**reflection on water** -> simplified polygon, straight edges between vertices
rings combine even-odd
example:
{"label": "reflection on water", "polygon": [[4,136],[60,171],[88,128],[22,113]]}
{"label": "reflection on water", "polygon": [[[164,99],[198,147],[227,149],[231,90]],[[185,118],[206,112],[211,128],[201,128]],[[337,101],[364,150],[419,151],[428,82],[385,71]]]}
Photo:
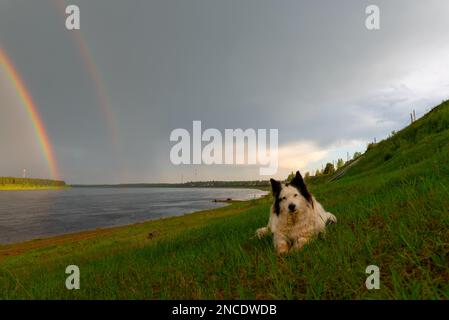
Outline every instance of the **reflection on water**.
{"label": "reflection on water", "polygon": [[223,206],[226,204],[212,201],[220,199],[246,200],[263,196],[267,192],[251,189],[212,188],[208,189],[194,188],[74,188],[65,190],[1,191],[0,196],[0,243],[9,243],[67,233],[106,227],[124,225],[141,221],[156,219],[162,217],[181,215],[195,211]]}

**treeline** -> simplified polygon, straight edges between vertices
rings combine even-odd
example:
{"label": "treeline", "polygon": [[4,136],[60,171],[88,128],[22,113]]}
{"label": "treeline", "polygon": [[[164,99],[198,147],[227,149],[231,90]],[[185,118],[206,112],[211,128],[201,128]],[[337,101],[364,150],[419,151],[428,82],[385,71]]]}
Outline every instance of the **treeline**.
{"label": "treeline", "polygon": [[[340,169],[352,162],[358,159],[362,154],[361,152],[355,152],[351,160],[345,161],[344,160],[340,158],[336,161],[326,163],[326,165],[321,170],[317,169],[314,175],[316,177],[320,176],[331,175],[333,174]],[[370,144],[368,144],[368,146],[367,150],[374,146],[374,143]],[[308,177],[309,176],[314,176],[309,173]]]}
{"label": "treeline", "polygon": [[[326,163],[326,164],[321,170],[317,169],[314,174],[309,172],[302,173],[305,180],[312,178],[332,175],[340,169],[353,162],[363,155],[361,152],[355,152],[351,160],[345,161],[340,158],[336,161]],[[296,172],[292,171],[287,177],[286,181],[289,181],[294,178]],[[374,143],[370,143],[367,147],[367,151],[373,148],[378,144]]]}
{"label": "treeline", "polygon": [[270,182],[267,180],[257,180],[253,181],[197,181],[181,183],[150,183],[128,184],[102,185],[72,185],[72,187],[91,187],[114,188],[177,188],[240,188],[265,188],[270,186]]}
{"label": "treeline", "polygon": [[220,187],[225,188],[227,187],[232,188],[236,188],[259,187],[266,187],[270,186],[270,182],[267,180],[256,180],[254,181],[207,181],[189,182],[182,184],[181,185],[181,186],[190,187]]}
{"label": "treeline", "polygon": [[40,186],[52,186],[61,187],[66,186],[66,183],[63,181],[44,179],[25,178],[7,177],[0,177],[0,185],[19,185]]}

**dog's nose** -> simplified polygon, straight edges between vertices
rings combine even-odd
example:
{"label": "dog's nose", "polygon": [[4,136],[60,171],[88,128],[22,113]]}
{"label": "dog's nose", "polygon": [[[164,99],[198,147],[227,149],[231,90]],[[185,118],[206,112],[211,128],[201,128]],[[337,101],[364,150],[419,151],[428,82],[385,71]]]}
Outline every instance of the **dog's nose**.
{"label": "dog's nose", "polygon": [[291,212],[295,211],[296,207],[296,205],[292,203],[288,205],[288,207]]}

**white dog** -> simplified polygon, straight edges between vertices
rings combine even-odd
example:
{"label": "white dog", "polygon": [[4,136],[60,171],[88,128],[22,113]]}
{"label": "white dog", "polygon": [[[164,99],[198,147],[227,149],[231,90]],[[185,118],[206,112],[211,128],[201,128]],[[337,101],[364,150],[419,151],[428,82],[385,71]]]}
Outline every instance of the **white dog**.
{"label": "white dog", "polygon": [[330,223],[336,223],[337,219],[333,214],[326,212],[318,201],[309,192],[299,171],[297,171],[295,176],[290,183],[285,184],[270,178],[274,200],[271,210],[268,225],[267,227],[259,228],[255,234],[260,238],[272,232],[273,236],[274,245],[278,254],[283,254],[287,253],[291,250],[299,250],[308,242],[313,238],[319,234],[325,232],[326,225]]}

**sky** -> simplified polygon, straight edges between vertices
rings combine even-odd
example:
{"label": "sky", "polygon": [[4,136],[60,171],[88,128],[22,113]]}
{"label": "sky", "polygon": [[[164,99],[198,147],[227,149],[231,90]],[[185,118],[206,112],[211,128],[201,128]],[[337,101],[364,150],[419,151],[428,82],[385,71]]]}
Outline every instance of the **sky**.
{"label": "sky", "polygon": [[[394,130],[399,130],[409,123],[411,110],[415,109],[418,117],[449,96],[449,2],[445,0],[413,1],[392,1],[206,0],[70,0],[0,0],[0,46],[12,60],[39,112],[53,149],[60,177],[69,183],[177,182],[195,180],[256,180],[269,178],[259,175],[259,165],[173,165],[170,160],[170,133],[177,128],[184,128],[191,132],[193,120],[200,120],[204,129],[279,129],[279,169],[275,177],[282,178],[293,170],[314,171],[327,162],[364,150],[369,142],[386,138]],[[29,177],[51,177],[47,162],[39,145],[33,125],[4,68],[0,67],[0,176],[20,176],[25,168]],[[66,30],[65,6],[76,3],[80,9],[80,30]],[[380,8],[380,30],[367,30],[365,8],[373,3]]]}

